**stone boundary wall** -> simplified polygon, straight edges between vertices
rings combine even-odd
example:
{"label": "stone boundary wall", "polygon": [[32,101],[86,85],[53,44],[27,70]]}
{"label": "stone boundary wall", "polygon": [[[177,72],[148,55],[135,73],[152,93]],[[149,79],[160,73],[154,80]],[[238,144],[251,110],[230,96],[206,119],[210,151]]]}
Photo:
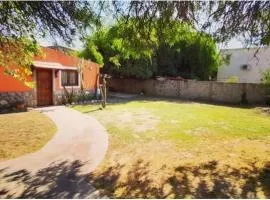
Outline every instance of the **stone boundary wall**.
{"label": "stone boundary wall", "polygon": [[[64,89],[58,89],[53,92],[54,103],[55,105],[59,105],[63,104],[63,97],[65,94],[65,93]],[[80,88],[73,88],[73,92],[74,95],[80,95],[82,91]],[[86,93],[91,94],[95,94],[95,90],[94,89],[90,90],[88,90],[84,89],[83,92]],[[72,90],[71,88],[69,88],[66,90],[70,93]]]}
{"label": "stone boundary wall", "polygon": [[17,104],[24,103],[25,103],[26,106],[32,106],[36,105],[35,98],[36,100],[35,94],[33,91],[29,91],[27,92],[0,92],[0,111],[4,110],[15,109]]}
{"label": "stone boundary wall", "polygon": [[[33,90],[25,92],[0,92],[0,112],[3,113],[14,110],[15,112],[16,108],[16,105],[23,103],[24,103],[26,107],[36,107],[37,105],[37,93],[35,89],[33,89]],[[64,94],[65,94],[64,89],[58,89],[53,92],[53,105],[59,105],[63,104],[63,100],[62,98]],[[74,95],[78,95],[81,94],[81,89],[77,88],[74,88],[73,91],[74,91]],[[91,94],[95,94],[95,90],[84,90],[85,93]],[[66,90],[68,90],[70,93],[71,89],[70,88]]]}
{"label": "stone boundary wall", "polygon": [[215,102],[236,104],[241,103],[241,100],[245,99],[250,104],[265,104],[266,98],[265,90],[262,85],[258,84],[244,83],[226,83],[210,81],[180,80],[166,80],[162,81],[150,79],[151,80],[124,79],[119,79],[113,78],[108,80],[109,91],[121,92],[130,93],[138,93],[143,92],[146,96],[166,97],[170,97],[182,99]]}

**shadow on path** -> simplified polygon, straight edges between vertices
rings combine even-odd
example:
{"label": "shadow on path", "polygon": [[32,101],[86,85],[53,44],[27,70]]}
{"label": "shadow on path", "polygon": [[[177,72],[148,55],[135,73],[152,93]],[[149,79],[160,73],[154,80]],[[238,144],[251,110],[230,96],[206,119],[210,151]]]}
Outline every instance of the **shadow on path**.
{"label": "shadow on path", "polygon": [[119,164],[109,168],[101,173],[95,174],[79,174],[79,168],[84,164],[79,161],[70,162],[66,161],[55,163],[34,173],[32,173],[24,169],[9,173],[8,169],[1,169],[0,172],[1,183],[0,198],[101,198],[107,196],[113,198],[188,198],[259,198],[258,191],[268,199],[270,196],[270,171],[269,166],[259,169],[252,162],[248,167],[244,167],[237,169],[226,165],[221,168],[217,166],[219,162],[213,161],[196,166],[177,166],[174,170],[161,184],[153,184],[155,178],[150,176],[150,164],[139,159],[127,173],[127,179],[121,180],[122,171],[125,166]]}
{"label": "shadow on path", "polygon": [[49,166],[38,171],[34,173],[32,173],[24,169],[12,172],[8,172],[8,169],[3,169],[0,171],[1,185],[0,194],[0,198],[100,198],[99,193],[95,189],[90,183],[89,178],[89,174],[80,175],[80,168],[84,164],[79,161],[72,161],[74,162],[62,161],[64,162],[53,163]]}

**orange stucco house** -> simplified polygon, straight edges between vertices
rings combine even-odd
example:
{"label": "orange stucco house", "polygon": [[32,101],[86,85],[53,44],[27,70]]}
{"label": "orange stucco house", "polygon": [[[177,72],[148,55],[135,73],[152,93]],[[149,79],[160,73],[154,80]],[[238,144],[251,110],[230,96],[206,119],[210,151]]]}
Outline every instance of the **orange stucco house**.
{"label": "orange stucco house", "polygon": [[42,47],[42,56],[37,56],[33,58],[32,75],[30,78],[35,82],[35,88],[30,88],[26,86],[21,82],[11,77],[4,74],[4,69],[0,67],[0,109],[8,104],[12,104],[22,98],[27,106],[44,106],[61,104],[64,93],[64,87],[68,90],[73,90],[75,93],[81,91],[82,88],[89,93],[94,93],[98,87],[99,81],[98,82],[99,69],[99,65],[88,60],[82,60],[63,51],[49,48]]}

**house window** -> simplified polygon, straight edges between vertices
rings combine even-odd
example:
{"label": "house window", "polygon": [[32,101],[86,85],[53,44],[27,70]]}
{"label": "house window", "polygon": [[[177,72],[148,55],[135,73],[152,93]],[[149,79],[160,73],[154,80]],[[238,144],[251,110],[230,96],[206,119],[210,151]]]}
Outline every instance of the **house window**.
{"label": "house window", "polygon": [[74,70],[62,70],[61,75],[61,85],[64,86],[79,86],[78,79],[78,72]]}

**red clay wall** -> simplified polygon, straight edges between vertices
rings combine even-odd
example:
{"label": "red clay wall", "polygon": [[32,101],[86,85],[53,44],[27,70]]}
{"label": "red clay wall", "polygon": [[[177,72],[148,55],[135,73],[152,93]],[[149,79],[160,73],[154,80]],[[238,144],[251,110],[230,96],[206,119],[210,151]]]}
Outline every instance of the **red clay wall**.
{"label": "red clay wall", "polygon": [[2,67],[0,67],[0,92],[20,92],[31,91],[31,88],[30,88],[26,86],[21,82],[17,80],[10,76],[4,74],[4,68]]}
{"label": "red clay wall", "polygon": [[[32,58],[36,61],[40,61],[55,62],[60,63],[65,66],[71,66],[73,67],[78,66],[78,62],[79,58],[72,56],[69,55],[61,51],[56,50],[47,48],[43,48],[42,47],[43,55]],[[4,75],[4,70],[1,66],[0,69],[0,92],[19,92],[30,91],[31,89],[23,84],[23,83],[9,76]],[[83,72],[84,74],[84,83],[85,89],[91,90],[96,88],[97,87],[96,83],[98,82],[97,79],[97,74],[99,74],[99,65],[90,61],[84,61],[86,67],[85,67]],[[60,79],[59,72],[58,73],[55,77],[56,77],[56,89],[59,89],[59,77]]]}
{"label": "red clay wall", "polygon": [[[42,56],[35,57],[34,60],[39,61],[56,62],[61,64],[65,66],[76,67],[78,66],[79,58],[72,56],[71,56],[66,53],[65,52],[47,48],[42,48],[43,52]],[[85,88],[83,89],[91,90],[96,88],[97,86],[97,74],[99,74],[99,65],[93,62],[86,60],[85,59],[84,64],[85,66],[83,72],[84,76],[83,74],[84,79],[83,80]],[[60,89],[60,75],[59,71],[57,71],[55,77],[55,84],[56,88],[54,89]]]}
{"label": "red clay wall", "polygon": [[56,62],[66,66],[76,66],[77,62],[78,62],[79,58],[72,56],[62,51],[42,47],[42,51],[43,53],[39,56],[34,57],[34,60],[39,61]]}
{"label": "red clay wall", "polygon": [[97,88],[99,83],[98,79],[99,71],[99,65],[95,63],[91,62],[88,62],[86,65],[83,70],[83,83],[86,88],[90,90]]}

